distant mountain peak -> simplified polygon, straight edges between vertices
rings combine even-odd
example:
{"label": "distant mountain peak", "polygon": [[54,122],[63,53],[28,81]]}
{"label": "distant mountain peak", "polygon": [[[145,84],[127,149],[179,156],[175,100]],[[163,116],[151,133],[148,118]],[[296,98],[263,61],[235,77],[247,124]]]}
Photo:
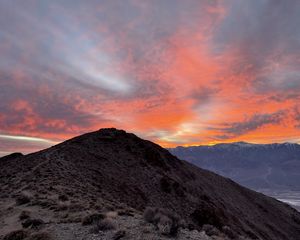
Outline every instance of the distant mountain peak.
{"label": "distant mountain peak", "polygon": [[256,145],[256,144],[246,142],[242,141],[238,141],[240,142],[224,143],[222,143],[211,146],[214,147],[229,147],[233,146],[242,147],[250,147]]}
{"label": "distant mountain peak", "polygon": [[198,166],[210,170],[214,171],[223,176],[231,178],[243,185],[255,189],[269,188],[276,189],[300,190],[300,174],[300,145],[296,143],[287,143],[255,144],[243,142],[236,142],[232,143],[225,143],[212,146],[196,146],[182,148],[178,147],[173,149],[168,149],[179,158],[189,161]]}

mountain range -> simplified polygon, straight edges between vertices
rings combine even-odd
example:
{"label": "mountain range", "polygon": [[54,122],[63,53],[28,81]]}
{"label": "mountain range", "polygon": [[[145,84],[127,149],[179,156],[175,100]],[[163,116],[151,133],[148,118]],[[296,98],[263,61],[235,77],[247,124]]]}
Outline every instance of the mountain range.
{"label": "mountain range", "polygon": [[300,145],[291,143],[276,144],[253,144],[242,142],[235,142],[237,143],[219,144],[211,146],[202,146],[178,147],[168,150],[179,158],[190,162],[202,168],[207,169],[234,180],[243,185],[256,190],[262,189],[285,190],[300,191]]}

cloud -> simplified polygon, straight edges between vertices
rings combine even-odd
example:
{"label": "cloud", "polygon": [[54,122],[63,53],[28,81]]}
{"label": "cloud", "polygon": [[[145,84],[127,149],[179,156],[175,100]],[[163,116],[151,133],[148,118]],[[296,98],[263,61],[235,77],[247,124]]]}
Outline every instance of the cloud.
{"label": "cloud", "polygon": [[300,129],[300,110],[298,106],[296,108],[295,106],[293,113],[295,117],[295,128]]}
{"label": "cloud", "polygon": [[217,96],[217,94],[220,90],[218,88],[214,87],[202,87],[192,92],[192,97],[197,100],[197,103],[204,103],[209,101],[215,96]]}
{"label": "cloud", "polygon": [[268,56],[274,56],[274,53],[280,60],[281,56],[277,53],[292,54],[299,45],[299,40],[300,32],[297,25],[300,19],[298,12],[300,8],[299,2],[293,0],[283,1],[277,1],[268,0],[257,2],[252,1],[248,3],[231,1],[225,18],[217,30],[215,39],[221,49],[223,50],[229,46],[233,46],[243,52],[243,57],[248,57],[252,63],[264,63],[269,60]]}
{"label": "cloud", "polygon": [[37,150],[35,149],[40,149],[49,147],[58,143],[58,142],[53,141],[45,139],[28,137],[24,136],[6,135],[0,134],[0,142],[1,146],[4,151],[0,151],[0,157],[18,151],[23,153],[27,153]]}
{"label": "cloud", "polygon": [[2,90],[1,94],[0,111],[1,132],[8,133],[22,134],[34,136],[45,135],[51,135],[55,139],[61,139],[62,136],[82,133],[83,129],[88,130],[94,126],[96,120],[99,123],[106,121],[98,115],[96,119],[94,114],[87,110],[87,106],[86,99],[81,99],[80,96],[74,96],[75,92],[69,92],[66,88],[58,86],[53,86],[48,83],[40,82],[30,79],[24,78],[18,79],[22,82],[18,83],[16,78],[0,75],[0,86]]}
{"label": "cloud", "polygon": [[[173,146],[177,144],[197,144],[214,142],[218,136],[225,141],[254,140],[269,142],[275,139],[288,140],[300,133],[297,127],[298,117],[289,111],[297,106],[299,99],[299,46],[300,32],[298,28],[300,6],[297,1],[257,1],[245,2],[209,0],[199,1],[161,0],[145,1],[132,0],[116,1],[105,0],[84,2],[77,0],[29,1],[14,0],[0,2],[0,133],[5,135],[35,137],[56,141],[61,141],[75,135],[107,126],[114,126],[136,132],[165,146]],[[282,121],[287,121],[283,132]],[[13,139],[8,142],[14,148]],[[20,143],[14,145],[19,149]]]}
{"label": "cloud", "polygon": [[225,135],[218,136],[218,138],[222,139],[226,139],[246,134],[246,133],[254,131],[261,128],[266,125],[273,124],[278,124],[284,118],[285,112],[284,111],[280,111],[270,114],[256,114],[250,117],[245,119],[241,122],[226,123],[223,128],[218,129],[221,130]]}

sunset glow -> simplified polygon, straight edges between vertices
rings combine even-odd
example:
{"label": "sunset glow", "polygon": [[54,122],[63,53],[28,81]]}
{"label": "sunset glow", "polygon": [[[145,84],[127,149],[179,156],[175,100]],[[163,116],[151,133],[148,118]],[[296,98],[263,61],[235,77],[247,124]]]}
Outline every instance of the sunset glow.
{"label": "sunset glow", "polygon": [[257,143],[286,142],[300,142],[300,13],[300,1],[288,1],[257,0],[253,1],[167,0],[140,1],[136,0],[97,1],[61,0],[48,1],[28,0],[0,1],[0,155],[18,151],[26,153],[47,147],[77,135],[105,127],[121,128],[167,147],[242,141]]}

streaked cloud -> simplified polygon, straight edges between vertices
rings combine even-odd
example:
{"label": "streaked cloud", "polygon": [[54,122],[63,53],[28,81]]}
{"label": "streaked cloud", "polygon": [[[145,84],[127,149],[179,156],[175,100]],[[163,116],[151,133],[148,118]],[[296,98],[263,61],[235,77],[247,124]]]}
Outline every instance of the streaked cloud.
{"label": "streaked cloud", "polygon": [[0,157],[18,151],[25,153],[27,153],[37,150],[35,149],[40,149],[48,147],[56,144],[59,143],[51,140],[40,138],[30,137],[26,136],[22,136],[10,135],[0,134],[0,140],[1,148],[6,151],[0,151]]}
{"label": "streaked cloud", "polygon": [[284,111],[281,111],[270,114],[256,114],[248,118],[243,119],[241,122],[225,123],[223,128],[217,129],[228,135],[225,135],[219,137],[222,139],[229,139],[234,137],[243,135],[249,132],[259,129],[264,126],[270,124],[279,124],[284,117],[285,113]]}

